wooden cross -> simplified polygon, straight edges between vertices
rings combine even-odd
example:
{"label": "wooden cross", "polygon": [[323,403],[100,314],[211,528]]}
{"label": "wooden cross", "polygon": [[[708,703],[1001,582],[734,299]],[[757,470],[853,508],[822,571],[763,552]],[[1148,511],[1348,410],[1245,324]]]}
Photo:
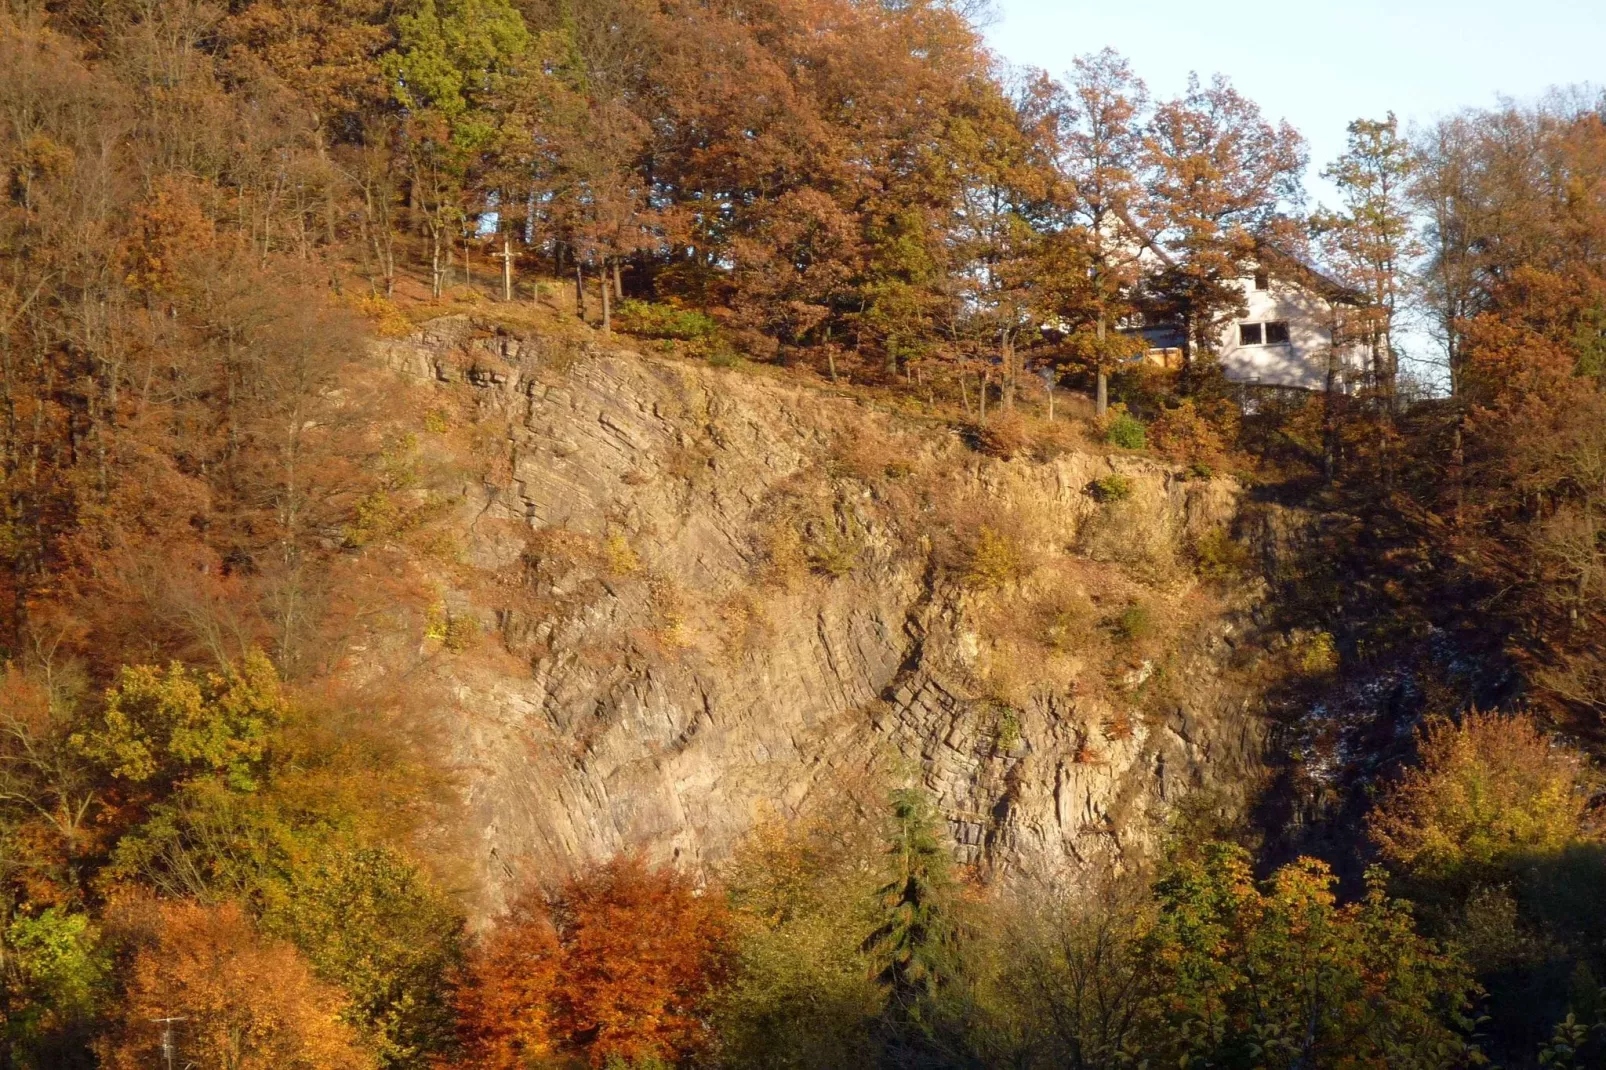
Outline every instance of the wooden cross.
{"label": "wooden cross", "polygon": [[511,248],[511,240],[509,235],[504,234],[502,252],[489,254],[494,259],[500,259],[502,263],[503,285],[503,299],[507,302],[512,302],[512,268],[515,255]]}

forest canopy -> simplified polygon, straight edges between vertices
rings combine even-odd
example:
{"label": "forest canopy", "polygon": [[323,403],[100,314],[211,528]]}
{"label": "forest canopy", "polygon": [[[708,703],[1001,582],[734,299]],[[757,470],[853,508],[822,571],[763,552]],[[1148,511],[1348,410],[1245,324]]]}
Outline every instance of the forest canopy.
{"label": "forest canopy", "polygon": [[[1357,119],[1342,158],[1324,162],[1339,203],[1308,212],[1305,141],[1218,75],[1159,101],[1115,51],[1083,54],[1061,75],[1010,68],[987,49],[969,4],[939,0],[2,0],[0,26],[0,1066],[145,1066],[163,1054],[155,1019],[182,1018],[186,1058],[229,1067],[624,1066],[1359,1066],[1588,1065],[1602,1047],[1601,854],[1592,769],[1606,722],[1606,129],[1600,96],[1578,90],[1402,129],[1393,115]],[[458,797],[434,744],[433,697],[386,670],[352,676],[351,653],[405,633],[451,648],[472,638],[442,605],[420,562],[444,551],[414,429],[431,419],[365,348],[469,301],[538,302],[557,293],[571,318],[709,364],[761,363],[818,384],[874,390],[1005,458],[1057,434],[1056,390],[1087,392],[1086,439],[1100,450],[1157,452],[1186,481],[1230,471],[1256,493],[1335,518],[1304,551],[1306,573],[1265,578],[1308,644],[1292,702],[1356,666],[1398,668],[1420,682],[1342,844],[1323,862],[1236,831],[1175,829],[1168,858],[1066,895],[1015,897],[953,867],[942,817],[912,788],[788,824],[761,822],[720,873],[685,874],[629,855],[529,888],[481,927],[450,836]],[[1260,402],[1224,379],[1214,350],[1265,264],[1314,273],[1345,294],[1370,357],[1349,382]],[[964,584],[1006,592],[1024,567],[1002,521],[981,529]],[[1424,383],[1398,342],[1406,315],[1430,324],[1440,366]],[[1210,581],[1259,567],[1228,537],[1192,547]],[[1181,367],[1154,372],[1140,327],[1176,324]],[[1135,603],[1109,629],[1134,641],[1154,625]],[[1088,491],[1106,506],[1133,493],[1117,472]],[[1024,416],[1041,389],[1046,420]]]}

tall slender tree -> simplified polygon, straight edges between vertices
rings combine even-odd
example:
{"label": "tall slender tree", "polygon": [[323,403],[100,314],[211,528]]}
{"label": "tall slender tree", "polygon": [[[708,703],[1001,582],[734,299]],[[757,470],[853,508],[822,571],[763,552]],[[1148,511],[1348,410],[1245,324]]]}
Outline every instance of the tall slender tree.
{"label": "tall slender tree", "polygon": [[1195,74],[1182,95],[1158,105],[1144,134],[1145,214],[1139,218],[1146,229],[1146,242],[1162,265],[1150,283],[1153,293],[1184,326],[1184,366],[1191,373],[1197,351],[1213,355],[1222,319],[1244,305],[1239,280],[1250,267],[1260,241],[1298,242],[1298,229],[1291,214],[1303,204],[1302,176],[1307,160],[1304,139],[1286,121],[1276,126],[1266,120],[1256,104],[1236,91],[1221,74],[1204,86]]}
{"label": "tall slender tree", "polygon": [[1416,152],[1400,132],[1393,112],[1381,120],[1358,119],[1349,124],[1347,150],[1322,173],[1338,187],[1342,200],[1339,210],[1319,212],[1313,219],[1313,229],[1323,244],[1327,262],[1343,280],[1368,297],[1369,305],[1364,319],[1373,355],[1372,376],[1385,413],[1393,410],[1397,391],[1398,355],[1394,340],[1395,323],[1416,260],[1425,252],[1417,235],[1410,190],[1420,162]]}
{"label": "tall slender tree", "polygon": [[894,1065],[922,1065],[919,1058],[935,1041],[940,1018],[939,1000],[957,977],[957,927],[952,912],[953,881],[949,855],[937,832],[930,802],[918,789],[902,789],[892,794],[890,840],[887,851],[889,878],[880,890],[881,922],[864,941],[888,1000],[883,1014],[889,1053]]}
{"label": "tall slender tree", "polygon": [[432,291],[438,298],[443,288],[452,235],[459,224],[485,204],[485,191],[472,188],[498,139],[502,89],[528,53],[533,41],[520,14],[505,0],[424,0],[411,13],[397,16],[398,48],[385,56],[384,70],[409,121],[403,135],[412,183],[411,201],[430,239]]}
{"label": "tall slender tree", "polygon": [[1143,204],[1145,191],[1140,179],[1147,89],[1122,56],[1108,49],[1076,58],[1065,89],[1058,133],[1058,163],[1067,181],[1064,200],[1067,234],[1060,234],[1048,279],[1060,280],[1054,303],[1056,318],[1072,327],[1072,349],[1094,369],[1096,415],[1103,417],[1108,407],[1108,375],[1111,365],[1131,351],[1130,339],[1111,330],[1130,309],[1130,291],[1139,279],[1142,244],[1132,222],[1136,217],[1153,215]]}

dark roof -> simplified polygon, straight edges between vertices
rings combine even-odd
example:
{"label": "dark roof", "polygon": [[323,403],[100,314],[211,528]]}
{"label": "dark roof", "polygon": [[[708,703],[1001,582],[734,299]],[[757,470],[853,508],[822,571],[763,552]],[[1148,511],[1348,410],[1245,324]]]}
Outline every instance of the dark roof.
{"label": "dark roof", "polygon": [[1256,254],[1263,266],[1292,276],[1303,285],[1331,302],[1361,306],[1370,304],[1370,300],[1362,291],[1339,282],[1291,252],[1269,241],[1259,241],[1256,247]]}

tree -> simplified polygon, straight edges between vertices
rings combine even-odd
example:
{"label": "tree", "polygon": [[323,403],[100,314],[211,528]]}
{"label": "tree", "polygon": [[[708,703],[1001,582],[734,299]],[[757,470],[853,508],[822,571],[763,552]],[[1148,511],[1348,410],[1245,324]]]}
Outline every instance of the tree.
{"label": "tree", "polygon": [[233,789],[247,791],[256,787],[272,733],[282,722],[287,710],[274,667],[260,651],[251,653],[238,670],[200,675],[174,662],[164,675],[152,666],[128,667],[106,697],[101,728],[75,737],[75,744],[112,776],[132,783],[168,787],[192,776],[218,774]]}
{"label": "tree", "polygon": [[1178,1066],[1241,1065],[1269,1066],[1460,1067],[1475,1056],[1466,1038],[1474,985],[1465,966],[1451,953],[1416,934],[1409,906],[1384,894],[1382,872],[1371,872],[1364,900],[1339,908],[1332,893],[1333,877],[1322,863],[1306,858],[1281,868],[1263,889],[1252,880],[1247,853],[1235,846],[1212,842],[1194,858],[1183,859],[1157,886],[1159,917],[1145,945],[1165,1028],[1148,1052]]}
{"label": "tree", "polygon": [[548,907],[537,894],[526,895],[471,954],[468,975],[458,1000],[461,1028],[469,1065],[512,1068],[551,1053],[580,1055],[596,1067],[617,1061],[678,1060],[706,1050],[711,1039],[708,1024],[713,998],[729,971],[729,920],[718,897],[699,894],[687,880],[669,869],[651,870],[639,858],[624,856],[572,879]]}
{"label": "tree", "polygon": [[381,113],[387,96],[379,57],[394,44],[393,26],[387,25],[387,5],[379,0],[255,0],[236,7],[221,25],[224,54],[237,73],[249,77],[271,76],[307,103],[316,116],[315,124],[324,143],[358,143]]}
{"label": "tree", "polygon": [[878,924],[863,943],[887,1000],[882,1015],[888,1057],[894,1066],[918,1065],[936,1055],[939,1029],[944,1026],[942,1000],[959,977],[958,943],[960,934],[952,902],[954,890],[947,847],[938,839],[929,802],[918,789],[900,789],[892,794],[887,860],[891,878],[879,890]]}
{"label": "tree", "polygon": [[0,1057],[7,1065],[21,1067],[56,1067],[89,1066],[84,1050],[109,991],[110,961],[96,925],[84,914],[51,907],[38,912],[13,914],[0,932]]}
{"label": "tree", "polygon": [[136,942],[118,1030],[101,1048],[107,1065],[123,1070],[141,1070],[161,1063],[163,1027],[152,1023],[163,1018],[183,1019],[173,1025],[179,1060],[234,1070],[358,1070],[374,1064],[360,1048],[352,1031],[340,1021],[344,1001],[337,989],[319,983],[289,944],[263,940],[238,906],[230,903],[211,907],[180,901],[129,906],[123,922]]}
{"label": "tree", "polygon": [[1311,225],[1339,279],[1367,297],[1366,307],[1351,315],[1343,331],[1366,339],[1372,357],[1371,390],[1376,399],[1378,461],[1385,486],[1394,476],[1390,453],[1393,448],[1399,357],[1395,344],[1394,326],[1414,265],[1425,251],[1416,234],[1411,188],[1419,166],[1418,153],[1399,132],[1396,117],[1391,113],[1383,120],[1358,119],[1348,125],[1348,149],[1322,173],[1339,188],[1343,201],[1340,211],[1317,213]]}
{"label": "tree", "polygon": [[1430,323],[1444,354],[1451,396],[1460,394],[1463,353],[1461,333],[1464,324],[1476,310],[1477,288],[1476,241],[1469,209],[1473,206],[1472,176],[1475,166],[1470,158],[1473,124],[1466,115],[1445,118],[1415,137],[1415,147],[1420,165],[1410,189],[1414,206],[1425,218],[1423,237],[1427,262],[1419,278]]}
{"label": "tree", "polygon": [[473,169],[495,145],[500,132],[496,116],[500,91],[531,47],[530,33],[518,11],[505,0],[421,0],[414,12],[397,16],[398,47],[384,57],[384,72],[395,87],[396,100],[409,117],[404,136],[413,184],[412,204],[420,211],[431,242],[431,275],[433,295],[441,296],[445,273],[443,253],[449,254],[450,235],[468,215]]}
{"label": "tree", "polygon": [[0,832],[6,844],[0,857],[0,880],[19,882],[23,900],[43,904],[72,902],[86,895],[92,861],[104,851],[107,842],[106,795],[99,770],[72,740],[80,726],[72,682],[53,679],[48,665],[45,673],[27,674],[9,665],[0,676]]}
{"label": "tree", "polygon": [[1430,720],[1418,733],[1419,762],[1390,786],[1369,819],[1371,835],[1385,861],[1420,880],[1461,884],[1493,879],[1532,856],[1556,853],[1584,837],[1586,798],[1581,791],[1582,768],[1577,754],[1554,746],[1530,716],[1473,711],[1456,722],[1443,717]]}
{"label": "tree", "polygon": [[1340,191],[1344,202],[1339,212],[1317,214],[1312,225],[1324,244],[1328,260],[1342,280],[1367,296],[1375,321],[1373,325],[1374,374],[1386,410],[1394,409],[1398,356],[1394,346],[1393,328],[1414,263],[1424,250],[1416,235],[1410,189],[1420,166],[1416,150],[1399,133],[1396,117],[1391,113],[1383,120],[1358,119],[1349,124],[1347,151],[1322,172]]}
{"label": "tree", "polygon": [[1004,409],[1013,409],[1022,367],[1021,350],[1034,339],[1032,287],[1039,227],[1048,203],[1053,176],[1034,127],[1050,122],[1046,84],[1039,78],[1016,91],[1014,100],[985,93],[951,119],[944,154],[954,187],[953,217],[946,229],[949,239],[948,270],[956,275],[958,303],[981,365],[986,369],[996,351]]}
{"label": "tree", "polygon": [[1606,402],[1600,370],[1602,308],[1606,308],[1606,272],[1599,251],[1606,224],[1601,190],[1606,189],[1606,134],[1592,100],[1562,96],[1527,109],[1507,108],[1441,126],[1426,150],[1419,186],[1430,221],[1426,285],[1437,326],[1444,336],[1458,403],[1454,438],[1426,452],[1438,470],[1424,497],[1452,526],[1468,578],[1499,594],[1486,602],[1508,639],[1506,652],[1535,686],[1534,696],[1554,716],[1592,733],[1606,708],[1606,667],[1590,634],[1601,619],[1599,598],[1606,567],[1597,533],[1606,517],[1606,438],[1601,425]]}
{"label": "tree", "polygon": [[1058,164],[1068,181],[1067,225],[1053,237],[1047,277],[1053,294],[1049,306],[1057,319],[1073,329],[1068,340],[1074,353],[1095,370],[1095,414],[1102,418],[1108,410],[1108,369],[1134,350],[1135,342],[1111,329],[1131,311],[1130,292],[1141,277],[1141,235],[1133,229],[1135,219],[1154,214],[1142,203],[1145,193],[1141,180],[1144,113],[1148,103],[1147,89],[1123,57],[1108,49],[1075,59],[1060,116]]}
{"label": "tree", "polygon": [[1110,1070],[1140,1062],[1146,1044],[1153,1039],[1163,995],[1151,990],[1143,942],[1153,923],[1153,902],[1148,884],[1106,874],[1095,876],[1090,886],[1056,897],[1022,896],[994,937],[1002,964],[1000,985],[1008,1011],[1018,1018],[1032,1066],[1062,1066],[1072,1070]]}
{"label": "tree", "polygon": [[1154,300],[1183,324],[1185,368],[1191,372],[1194,352],[1213,353],[1221,319],[1242,306],[1243,297],[1237,285],[1260,242],[1292,241],[1297,235],[1288,214],[1303,198],[1301,179],[1307,158],[1302,137],[1286,122],[1276,127],[1265,120],[1257,106],[1235,90],[1218,74],[1207,87],[1191,75],[1185,93],[1156,107],[1144,134],[1143,170],[1147,195],[1141,217],[1147,245],[1160,261],[1160,269],[1147,285]]}
{"label": "tree", "polygon": [[471,952],[465,976],[456,996],[458,1026],[467,1064],[494,1070],[514,1070],[554,1054],[564,1040],[560,1006],[557,1001],[561,949],[545,905],[532,897],[519,902]]}
{"label": "tree", "polygon": [[872,1065],[876,1056],[871,1027],[884,1002],[859,936],[873,924],[876,877],[868,862],[879,848],[875,829],[849,798],[831,799],[824,808],[790,821],[767,816],[742,841],[724,877],[732,905],[736,949],[733,976],[719,996],[716,1020],[722,1057],[737,1066],[801,1068]]}
{"label": "tree", "polygon": [[431,883],[421,869],[393,848],[340,839],[308,845],[281,880],[262,881],[255,890],[260,903],[262,932],[292,941],[321,980],[339,987],[350,1001],[343,1019],[362,1034],[382,1066],[421,1067],[451,1046],[453,1022],[448,995],[448,979],[460,963],[462,919],[457,905]]}
{"label": "tree", "polygon": [[1369,817],[1370,833],[1398,886],[1419,902],[1424,922],[1461,946],[1489,993],[1491,1021],[1485,1030],[1495,1058],[1524,1057],[1572,1007],[1585,1009],[1590,983],[1569,982],[1569,973],[1587,978],[1603,970],[1600,886],[1606,874],[1606,853],[1588,819],[1582,756],[1550,739],[1530,716],[1471,712],[1456,721],[1434,717],[1418,732],[1418,762],[1389,787]]}

